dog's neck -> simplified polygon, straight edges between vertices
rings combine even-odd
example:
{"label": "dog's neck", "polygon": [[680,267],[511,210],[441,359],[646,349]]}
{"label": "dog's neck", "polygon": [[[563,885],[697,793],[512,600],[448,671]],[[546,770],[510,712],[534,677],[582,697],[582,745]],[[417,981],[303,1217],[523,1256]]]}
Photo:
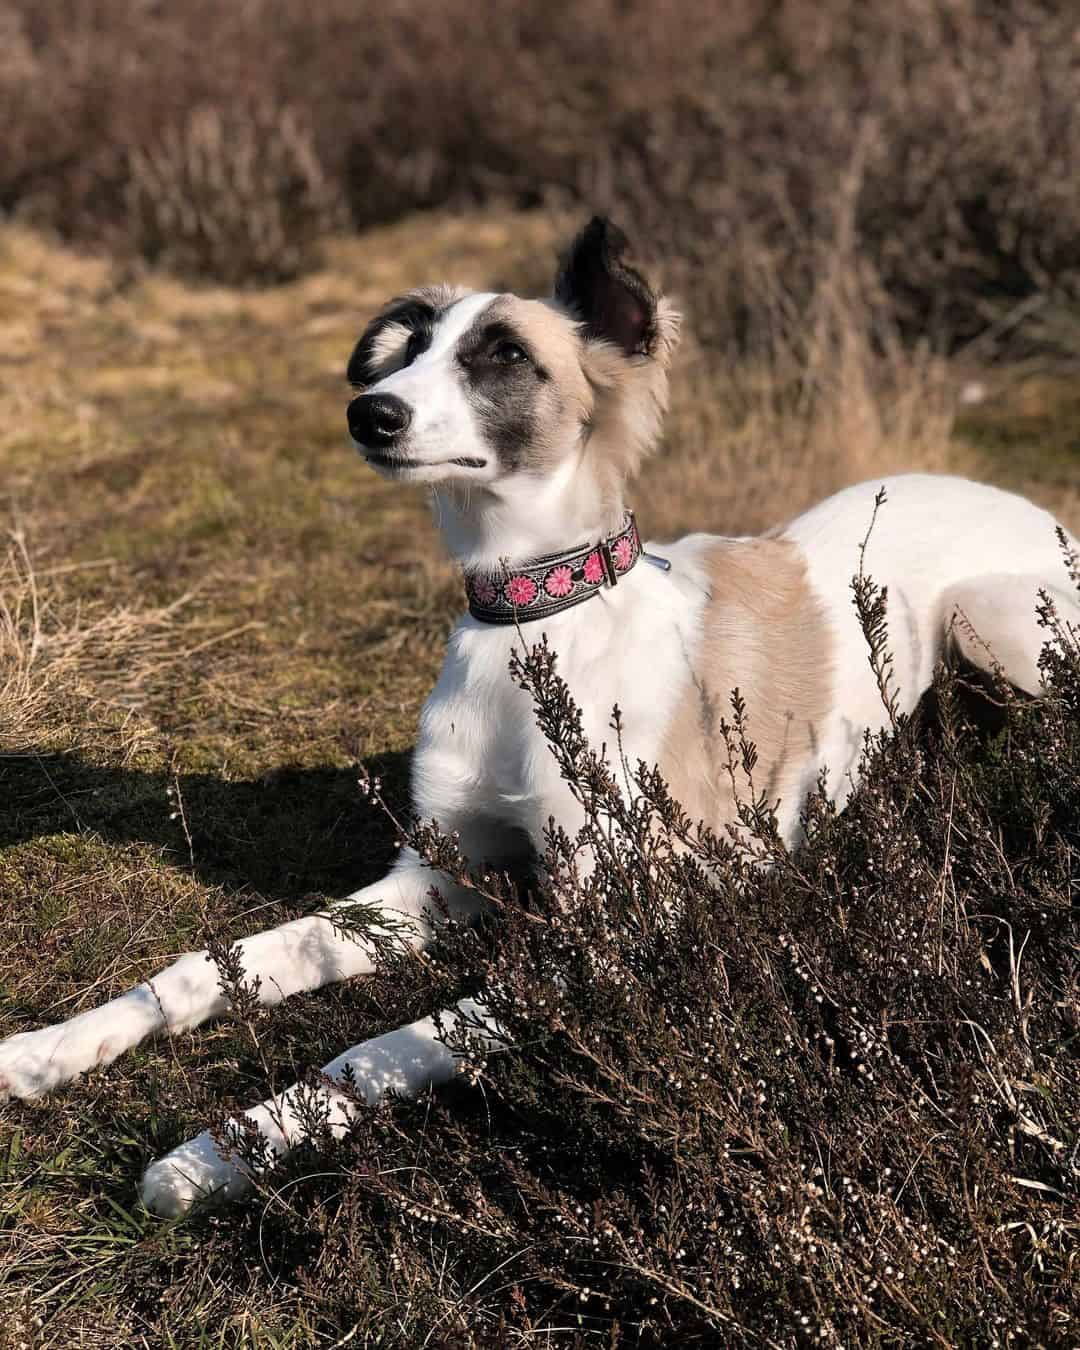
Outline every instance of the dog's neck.
{"label": "dog's neck", "polygon": [[525,474],[469,493],[436,491],[433,502],[434,514],[450,553],[464,569],[496,569],[503,560],[521,565],[534,558],[568,550],[612,534],[621,527],[625,512],[622,484],[602,484],[588,466],[578,458],[542,476]]}

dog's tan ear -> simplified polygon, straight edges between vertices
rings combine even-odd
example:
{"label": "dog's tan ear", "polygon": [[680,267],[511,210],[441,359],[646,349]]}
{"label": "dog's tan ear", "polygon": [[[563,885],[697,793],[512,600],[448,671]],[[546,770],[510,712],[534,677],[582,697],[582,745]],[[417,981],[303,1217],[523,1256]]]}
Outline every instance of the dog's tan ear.
{"label": "dog's tan ear", "polygon": [[644,277],[625,261],[630,243],[621,229],[603,217],[594,217],[573,242],[563,261],[555,282],[554,298],[583,320],[586,338],[610,341],[626,355],[652,356],[661,342],[663,321],[659,313],[661,301]]}

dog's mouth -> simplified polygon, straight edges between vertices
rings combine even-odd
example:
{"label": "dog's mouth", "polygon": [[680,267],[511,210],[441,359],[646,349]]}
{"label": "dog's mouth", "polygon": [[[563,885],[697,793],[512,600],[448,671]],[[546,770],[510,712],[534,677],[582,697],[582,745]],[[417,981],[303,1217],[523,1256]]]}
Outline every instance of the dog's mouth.
{"label": "dog's mouth", "polygon": [[395,455],[388,455],[372,449],[365,449],[364,454],[366,461],[380,468],[396,470],[407,470],[427,468],[436,468],[451,465],[464,468],[481,469],[486,468],[486,461],[476,457],[464,456],[442,461],[426,461]]}

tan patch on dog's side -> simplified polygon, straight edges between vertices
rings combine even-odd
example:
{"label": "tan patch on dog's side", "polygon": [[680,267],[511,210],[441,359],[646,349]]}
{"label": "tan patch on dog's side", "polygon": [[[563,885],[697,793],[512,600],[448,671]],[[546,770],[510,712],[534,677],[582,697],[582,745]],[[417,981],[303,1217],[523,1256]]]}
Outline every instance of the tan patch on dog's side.
{"label": "tan patch on dog's side", "polygon": [[[687,652],[686,680],[661,751],[659,765],[673,796],[691,816],[718,831],[737,817],[721,720],[731,721],[731,694],[737,687],[746,705],[748,734],[759,752],[754,772],[754,789],[789,806],[813,785],[823,721],[831,705],[831,645],[824,611],[809,585],[802,553],[789,540],[717,540],[704,560],[710,582],[697,650]],[[741,794],[750,795],[739,768],[735,780]]]}

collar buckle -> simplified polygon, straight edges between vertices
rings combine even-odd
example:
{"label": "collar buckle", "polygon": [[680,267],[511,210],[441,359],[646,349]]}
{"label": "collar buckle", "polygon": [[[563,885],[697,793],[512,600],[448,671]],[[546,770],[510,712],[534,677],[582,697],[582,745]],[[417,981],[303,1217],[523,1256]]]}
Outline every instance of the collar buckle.
{"label": "collar buckle", "polygon": [[607,585],[613,588],[618,584],[618,578],[609,539],[600,540],[598,547],[605,574]]}

